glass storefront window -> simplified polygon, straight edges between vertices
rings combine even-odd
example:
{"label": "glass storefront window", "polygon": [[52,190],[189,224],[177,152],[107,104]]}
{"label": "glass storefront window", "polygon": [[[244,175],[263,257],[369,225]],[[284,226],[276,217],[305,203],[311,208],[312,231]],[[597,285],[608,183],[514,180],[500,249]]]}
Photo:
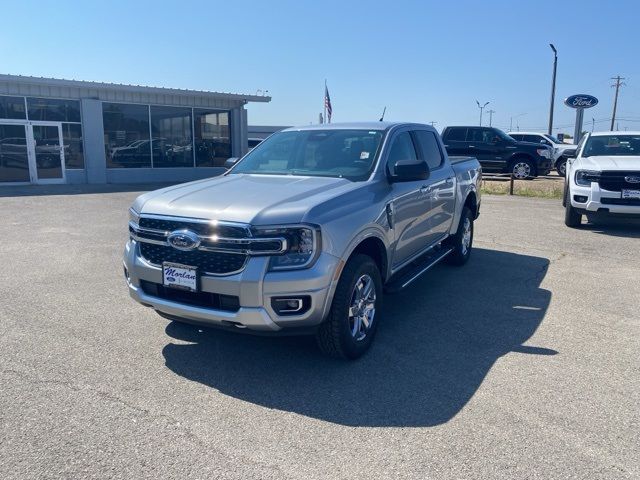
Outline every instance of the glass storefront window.
{"label": "glass storefront window", "polygon": [[149,136],[149,107],[145,105],[110,103],[103,103],[103,120],[105,145],[108,168],[146,168],[151,167],[151,144]]}
{"label": "glass storefront window", "polygon": [[177,167],[194,167],[193,154],[192,127],[191,108],[156,106],[151,106],[152,151],[154,168]]}
{"label": "glass storefront window", "polygon": [[202,167],[223,166],[225,161],[231,157],[231,147],[229,121],[229,112],[225,111],[198,109],[194,109],[194,128],[196,160],[196,167]]}
{"label": "glass storefront window", "polygon": [[0,96],[0,119],[26,119],[25,105],[24,101],[24,97]]}
{"label": "glass storefront window", "polygon": [[63,123],[62,128],[64,148],[65,166],[68,169],[83,169],[84,167],[83,145],[82,134],[82,129],[80,124],[67,123]]}
{"label": "glass storefront window", "polygon": [[81,122],[80,111],[80,102],[76,100],[70,100],[27,97],[27,103],[29,120],[36,121],[76,122]]}
{"label": "glass storefront window", "polygon": [[6,125],[0,124],[0,183],[7,182],[30,182],[28,158],[26,129],[24,125]]}

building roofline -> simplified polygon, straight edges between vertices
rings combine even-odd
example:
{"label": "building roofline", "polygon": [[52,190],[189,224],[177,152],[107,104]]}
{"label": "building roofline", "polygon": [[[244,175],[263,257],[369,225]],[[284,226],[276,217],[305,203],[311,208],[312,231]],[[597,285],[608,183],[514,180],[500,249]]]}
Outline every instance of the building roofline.
{"label": "building roofline", "polygon": [[215,99],[221,99],[234,100],[248,102],[260,102],[265,103],[271,101],[271,96],[245,94],[195,90],[157,87],[87,81],[49,78],[18,75],[0,74],[0,82],[14,82],[42,86],[62,87],[71,88],[89,88],[98,90],[113,91],[131,93],[174,95]]}

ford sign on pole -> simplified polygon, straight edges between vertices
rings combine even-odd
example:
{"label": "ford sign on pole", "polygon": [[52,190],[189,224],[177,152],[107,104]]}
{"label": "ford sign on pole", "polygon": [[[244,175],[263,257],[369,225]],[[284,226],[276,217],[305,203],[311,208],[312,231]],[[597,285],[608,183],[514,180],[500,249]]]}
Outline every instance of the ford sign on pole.
{"label": "ford sign on pole", "polygon": [[577,145],[581,137],[583,122],[583,113],[585,108],[590,108],[596,106],[598,103],[598,99],[594,96],[583,94],[578,94],[567,97],[564,102],[568,107],[576,109],[576,121],[574,135],[574,141]]}

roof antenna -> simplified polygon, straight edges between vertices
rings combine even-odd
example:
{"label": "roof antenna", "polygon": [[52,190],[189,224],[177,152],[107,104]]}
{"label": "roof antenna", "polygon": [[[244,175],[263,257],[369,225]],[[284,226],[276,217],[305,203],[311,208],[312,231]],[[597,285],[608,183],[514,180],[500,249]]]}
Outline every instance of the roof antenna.
{"label": "roof antenna", "polygon": [[381,122],[385,121],[384,120],[384,118],[386,111],[386,105],[383,110],[382,115],[379,120]]}

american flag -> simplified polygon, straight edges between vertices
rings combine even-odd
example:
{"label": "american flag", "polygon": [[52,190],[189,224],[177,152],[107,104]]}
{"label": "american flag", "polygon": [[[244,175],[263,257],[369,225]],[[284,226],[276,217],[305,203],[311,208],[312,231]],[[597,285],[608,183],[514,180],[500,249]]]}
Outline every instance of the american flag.
{"label": "american flag", "polygon": [[332,111],[332,107],[330,97],[327,86],[325,83],[325,94],[324,103],[327,114],[327,123],[331,123]]}

